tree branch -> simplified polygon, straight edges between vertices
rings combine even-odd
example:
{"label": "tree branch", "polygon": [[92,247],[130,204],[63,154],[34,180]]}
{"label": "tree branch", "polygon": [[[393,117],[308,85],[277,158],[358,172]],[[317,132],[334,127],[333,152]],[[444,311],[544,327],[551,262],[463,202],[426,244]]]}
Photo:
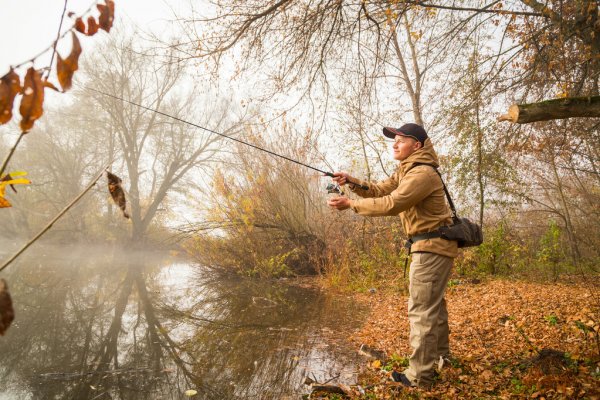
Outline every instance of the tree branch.
{"label": "tree branch", "polygon": [[80,194],[77,196],[62,210],[34,237],[27,243],[8,260],[0,267],[0,272],[6,268],[13,261],[29,247],[35,242],[47,231],[52,227],[55,222],[56,222],[88,192],[96,183],[102,176],[106,170],[110,166],[110,162],[101,171]]}
{"label": "tree branch", "polygon": [[[499,2],[496,1],[489,5],[485,6],[482,8],[465,7],[447,6],[433,4],[427,3],[423,3],[422,0],[404,0],[404,3],[411,4],[422,7],[442,9],[457,11],[469,11],[479,13],[491,13],[505,15],[519,15],[526,16],[545,17],[546,15],[539,13],[535,12],[517,11],[506,10],[490,9],[490,6]],[[530,1],[522,1],[527,4]]]}
{"label": "tree branch", "polygon": [[585,118],[600,118],[600,96],[589,96],[587,97],[577,97],[554,99],[535,103],[511,105],[507,113],[498,117],[498,121],[507,121],[519,124],[576,117]]}

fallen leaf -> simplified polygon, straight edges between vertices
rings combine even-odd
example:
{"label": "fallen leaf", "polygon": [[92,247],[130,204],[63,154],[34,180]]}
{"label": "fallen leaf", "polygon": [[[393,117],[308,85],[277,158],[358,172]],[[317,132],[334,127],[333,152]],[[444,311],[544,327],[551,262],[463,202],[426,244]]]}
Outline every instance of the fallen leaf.
{"label": "fallen leaf", "polygon": [[0,124],[6,124],[12,117],[12,110],[15,96],[21,91],[20,78],[12,69],[0,79]]}
{"label": "fallen leaf", "polygon": [[24,80],[23,89],[23,96],[20,105],[20,113],[22,117],[20,124],[21,129],[23,133],[27,133],[32,128],[34,123],[43,113],[44,90],[44,86],[41,78],[41,74],[31,66],[28,70]]}
{"label": "fallen leaf", "polygon": [[72,77],[74,73],[78,68],[78,60],[82,50],[77,36],[73,31],[72,36],[72,48],[71,52],[68,57],[64,60],[59,54],[57,61],[57,74],[59,82],[64,91],[68,90],[72,84]]}
{"label": "fallen leaf", "polygon": [[484,370],[480,375],[480,378],[485,382],[489,381],[493,376],[494,375],[492,371],[488,370]]}
{"label": "fallen leaf", "polygon": [[195,396],[198,392],[197,391],[193,389],[189,389],[184,392],[185,395],[189,397]]}

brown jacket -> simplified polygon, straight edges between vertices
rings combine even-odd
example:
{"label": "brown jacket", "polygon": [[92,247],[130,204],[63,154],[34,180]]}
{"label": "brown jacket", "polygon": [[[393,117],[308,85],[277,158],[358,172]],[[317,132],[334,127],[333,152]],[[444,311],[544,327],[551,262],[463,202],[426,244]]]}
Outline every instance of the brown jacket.
{"label": "brown jacket", "polygon": [[[416,235],[436,230],[439,226],[452,224],[451,212],[447,204],[442,182],[440,178],[431,166],[423,165],[412,167],[414,163],[424,163],[439,166],[438,159],[430,139],[427,139],[423,148],[419,149],[402,162],[392,176],[385,180],[378,182],[370,182],[360,181],[360,184],[369,186],[369,190],[363,190],[358,186],[350,187],[353,191],[364,199],[351,200],[351,207],[356,213],[366,216],[387,216],[399,214],[406,234],[410,237]],[[455,258],[458,254],[457,242],[438,238],[434,238],[415,242],[412,246],[412,252],[424,251]]]}

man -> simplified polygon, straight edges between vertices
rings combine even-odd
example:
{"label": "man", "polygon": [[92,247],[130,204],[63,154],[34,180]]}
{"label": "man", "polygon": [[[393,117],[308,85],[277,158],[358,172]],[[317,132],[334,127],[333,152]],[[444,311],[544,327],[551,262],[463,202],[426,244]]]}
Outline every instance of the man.
{"label": "man", "polygon": [[[335,173],[334,181],[341,185],[348,183],[352,191],[365,199],[351,200],[346,197],[336,197],[328,201],[329,206],[338,210],[351,209],[363,216],[380,216],[399,215],[405,231],[409,238],[412,261],[410,265],[408,313],[410,325],[410,344],[413,350],[409,360],[409,366],[403,373],[393,372],[393,379],[407,386],[429,386],[434,382],[435,364],[449,356],[448,317],[444,293],[454,260],[458,253],[457,243],[440,238],[436,231],[440,226],[452,224],[451,212],[447,204],[442,181],[434,168],[439,166],[438,159],[427,133],[420,125],[409,123],[397,129],[387,127],[383,128],[384,135],[395,140],[393,146],[394,159],[400,161],[398,168],[390,178],[379,182],[363,182],[343,172]],[[368,190],[362,189],[359,185],[368,185]]]}

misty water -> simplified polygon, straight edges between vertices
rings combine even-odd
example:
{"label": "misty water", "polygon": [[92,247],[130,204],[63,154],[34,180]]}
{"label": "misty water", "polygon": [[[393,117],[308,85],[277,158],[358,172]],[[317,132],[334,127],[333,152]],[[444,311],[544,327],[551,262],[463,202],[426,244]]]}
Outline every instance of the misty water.
{"label": "misty water", "polygon": [[[0,399],[184,399],[186,389],[199,392],[191,399],[296,399],[309,388],[304,383],[306,377],[321,382],[354,383],[360,362],[356,349],[345,340],[365,315],[364,311],[349,299],[287,282],[254,280],[222,276],[188,261],[155,251],[120,251],[72,246],[59,249],[39,246],[26,253],[1,276],[8,281],[17,316],[6,335],[0,338]],[[2,259],[8,254],[4,246]]]}

